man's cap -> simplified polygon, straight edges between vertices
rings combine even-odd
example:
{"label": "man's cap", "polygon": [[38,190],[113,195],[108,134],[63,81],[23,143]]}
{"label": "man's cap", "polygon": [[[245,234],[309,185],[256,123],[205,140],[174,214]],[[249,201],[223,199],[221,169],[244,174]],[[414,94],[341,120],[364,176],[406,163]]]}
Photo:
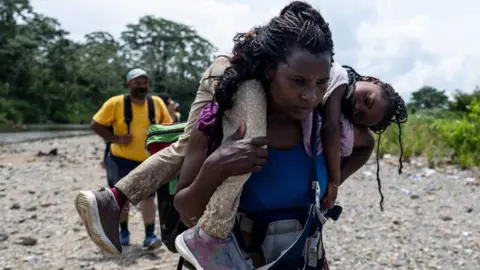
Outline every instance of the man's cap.
{"label": "man's cap", "polygon": [[146,71],[142,69],[138,68],[136,68],[131,70],[127,73],[126,78],[127,82],[131,81],[132,80],[141,76],[145,76],[148,77],[148,75]]}

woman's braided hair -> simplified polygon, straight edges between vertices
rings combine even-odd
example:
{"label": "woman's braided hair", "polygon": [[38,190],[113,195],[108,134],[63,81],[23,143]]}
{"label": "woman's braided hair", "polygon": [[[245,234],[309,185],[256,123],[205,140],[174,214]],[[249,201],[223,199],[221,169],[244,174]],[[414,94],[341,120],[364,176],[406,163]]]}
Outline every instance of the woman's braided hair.
{"label": "woman's braided hair", "polygon": [[284,61],[295,47],[299,48],[314,54],[329,52],[333,55],[333,43],[331,31],[321,14],[310,5],[301,1],[294,1],[282,9],[280,15],[273,18],[267,25],[254,28],[250,32],[237,34],[234,38],[233,55],[230,59],[230,65],[221,76],[217,77],[218,83],[215,90],[214,100],[218,106],[215,123],[210,135],[213,144],[220,145],[222,138],[222,119],[225,112],[233,106],[233,97],[242,82],[253,79],[260,81],[266,92],[270,91],[267,79],[267,75],[270,70],[276,67],[277,63]]}
{"label": "woman's braided hair", "polygon": [[394,88],[389,84],[383,82],[376,78],[368,76],[362,76],[351,67],[349,66],[343,66],[347,71],[350,86],[352,91],[355,91],[355,83],[359,81],[365,81],[374,83],[380,86],[383,95],[388,101],[387,111],[383,120],[378,124],[368,128],[378,135],[376,154],[377,170],[376,174],[378,185],[378,189],[381,196],[380,207],[383,212],[383,203],[384,197],[381,190],[381,183],[379,173],[380,169],[379,158],[379,154],[381,134],[393,123],[397,124],[399,129],[398,138],[400,147],[399,168],[398,173],[402,174],[403,165],[402,161],[403,157],[403,150],[402,139],[401,124],[406,122],[408,117],[407,108],[404,101],[399,94],[395,92]]}

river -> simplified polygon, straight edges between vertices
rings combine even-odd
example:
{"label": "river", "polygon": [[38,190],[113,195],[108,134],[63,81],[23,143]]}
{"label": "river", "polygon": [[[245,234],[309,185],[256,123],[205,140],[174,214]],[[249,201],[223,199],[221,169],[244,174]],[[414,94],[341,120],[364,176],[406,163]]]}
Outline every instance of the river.
{"label": "river", "polygon": [[82,136],[91,134],[91,131],[88,130],[88,126],[84,125],[38,125],[18,126],[14,126],[0,125],[0,145],[16,143],[28,141],[42,140],[47,139],[63,137]]}

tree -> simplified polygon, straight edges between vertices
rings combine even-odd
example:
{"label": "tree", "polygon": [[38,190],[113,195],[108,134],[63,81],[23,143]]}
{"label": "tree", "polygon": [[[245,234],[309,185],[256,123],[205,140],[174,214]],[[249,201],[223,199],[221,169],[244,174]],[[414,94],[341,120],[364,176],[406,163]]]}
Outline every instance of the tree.
{"label": "tree", "polygon": [[0,111],[4,112],[3,118],[19,122],[27,121],[32,122],[45,121],[49,116],[42,112],[46,106],[45,102],[46,98],[44,94],[43,88],[38,88],[43,70],[39,71],[39,64],[45,62],[45,54],[51,44],[63,38],[66,34],[55,19],[43,16],[33,12],[28,0],[2,0],[0,4],[0,32],[2,36],[0,40],[0,94]]}
{"label": "tree", "polygon": [[64,123],[84,123],[89,121],[95,112],[108,97],[125,92],[125,75],[128,69],[138,66],[147,70],[151,77],[153,93],[167,92],[182,105],[182,114],[186,115],[196,92],[198,83],[204,71],[209,64],[215,48],[211,43],[198,35],[196,31],[185,25],[160,18],[149,16],[141,18],[137,24],[128,25],[118,41],[108,32],[94,32],[86,35],[84,42],[75,42],[67,38],[67,33],[56,20],[37,13],[32,8],[28,0],[0,0],[0,122],[29,123],[43,123],[49,121]]}
{"label": "tree", "polygon": [[[199,80],[204,72],[206,67],[210,64],[213,52],[217,49],[212,44],[200,36],[191,28],[183,24],[160,18],[156,18],[152,16],[146,16],[141,18],[137,24],[131,24],[127,25],[127,30],[122,33],[122,39],[125,43],[123,49],[128,57],[130,67],[139,66],[149,71],[153,90],[157,93],[168,93],[183,104],[190,104],[195,95]],[[188,107],[183,107],[183,115],[188,113]]]}
{"label": "tree", "polygon": [[472,93],[466,93],[459,90],[456,90],[453,96],[453,101],[449,103],[449,109],[453,111],[466,112],[468,112],[468,106],[470,106],[474,100],[478,102],[480,102],[480,87],[476,86]]}
{"label": "tree", "polygon": [[425,86],[412,93],[411,103],[409,107],[414,110],[421,109],[444,108],[448,105],[448,96],[446,95],[444,90],[441,91],[433,87],[429,86]]}

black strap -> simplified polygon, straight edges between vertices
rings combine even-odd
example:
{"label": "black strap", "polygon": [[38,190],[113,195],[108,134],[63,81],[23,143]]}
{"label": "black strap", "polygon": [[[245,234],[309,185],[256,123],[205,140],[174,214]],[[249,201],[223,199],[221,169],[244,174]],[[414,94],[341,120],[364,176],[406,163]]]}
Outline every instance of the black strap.
{"label": "black strap", "polygon": [[[130,133],[130,125],[133,119],[132,111],[131,98],[129,94],[125,94],[124,97],[124,119],[125,123],[127,126],[127,131],[129,135]],[[151,96],[147,96],[148,117],[149,119],[150,124],[156,124],[155,115],[155,109],[153,99]]]}
{"label": "black strap", "polygon": [[155,115],[155,109],[153,99],[151,96],[147,96],[147,98],[148,114],[149,120],[151,125],[156,124]]}
{"label": "black strap", "polygon": [[181,270],[183,269],[184,259],[181,255],[180,257],[177,265],[177,270]]}
{"label": "black strap", "polygon": [[[282,210],[271,211],[253,214],[251,213],[245,213],[247,217],[251,219],[253,222],[251,233],[251,237],[252,241],[249,247],[246,246],[241,236],[238,222],[236,222],[233,232],[238,235],[238,240],[241,247],[248,252],[257,252],[261,251],[261,245],[263,244],[269,223],[276,220],[270,220],[262,218],[258,218],[260,215],[264,217],[269,216],[267,212],[276,212],[285,211],[285,209],[280,209]],[[315,204],[316,190],[316,184],[318,180],[317,167],[318,153],[318,139],[319,129],[318,125],[319,119],[318,111],[316,108],[313,112],[311,137],[310,139],[312,159],[311,179],[308,183],[311,191],[310,195],[312,200],[312,203]],[[287,209],[289,210],[293,210],[300,213],[298,220],[304,225],[308,210],[304,208],[297,209]]]}
{"label": "black strap", "polygon": [[130,125],[132,121],[132,112],[131,99],[129,94],[125,94],[124,97],[124,119],[125,123],[127,126],[127,133],[130,134]]}
{"label": "black strap", "polygon": [[311,145],[312,163],[312,169],[310,186],[311,192],[312,203],[315,203],[316,197],[316,184],[318,181],[318,165],[317,167],[318,156],[317,151],[318,153],[318,136],[319,132],[318,121],[319,117],[317,108],[313,111],[312,124],[312,129],[310,141]]}

